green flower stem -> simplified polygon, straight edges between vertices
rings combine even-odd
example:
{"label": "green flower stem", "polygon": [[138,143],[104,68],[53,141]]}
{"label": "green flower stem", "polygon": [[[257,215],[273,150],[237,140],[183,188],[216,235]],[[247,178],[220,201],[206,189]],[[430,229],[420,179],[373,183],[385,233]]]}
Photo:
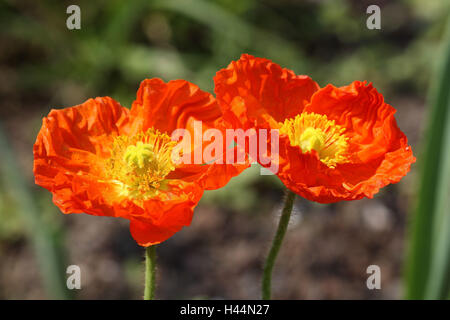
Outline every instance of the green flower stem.
{"label": "green flower stem", "polygon": [[153,300],[154,298],[155,287],[156,259],[156,246],[155,245],[146,247],[145,255],[146,259],[145,268],[145,283],[144,300]]}
{"label": "green flower stem", "polygon": [[293,207],[294,202],[295,198],[295,193],[287,189],[284,207],[282,212],[276,233],[272,243],[272,245],[266,260],[265,262],[262,281],[262,299],[266,300],[270,300],[271,296],[271,282],[272,272],[275,262],[277,256],[287,229]]}

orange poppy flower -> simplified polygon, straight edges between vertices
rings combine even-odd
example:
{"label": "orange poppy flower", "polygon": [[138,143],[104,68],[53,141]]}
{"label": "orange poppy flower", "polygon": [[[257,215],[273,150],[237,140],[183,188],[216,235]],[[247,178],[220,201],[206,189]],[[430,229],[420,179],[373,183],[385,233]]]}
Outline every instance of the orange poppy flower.
{"label": "orange poppy flower", "polygon": [[406,137],[398,127],[394,115],[396,109],[384,102],[383,97],[372,85],[357,81],[347,86],[338,88],[331,85],[321,88],[307,76],[299,76],[266,59],[258,58],[244,54],[238,61],[234,61],[225,69],[219,71],[215,78],[215,92],[225,118],[234,128],[279,129],[279,165],[277,174],[286,187],[309,200],[325,203],[360,199],[364,197],[372,198],[383,186],[397,182],[406,175],[415,159]]}
{"label": "orange poppy flower", "polygon": [[[193,210],[205,189],[216,189],[225,185],[230,178],[240,173],[248,165],[219,164],[215,162],[206,164],[193,164],[179,163],[171,156],[177,143],[169,137],[175,129],[185,129],[191,133],[197,120],[201,122],[201,130],[212,128],[225,130],[219,106],[213,96],[200,90],[196,85],[183,80],[172,81],[165,83],[159,79],[147,79],[142,82],[130,111],[109,97],[91,99],[78,106],[59,110],[52,110],[44,120],[33,149],[35,182],[52,192],[54,203],[65,213],[84,213],[101,216],[120,217],[130,220],[130,231],[137,243],[144,246],[160,243],[191,222]],[[203,149],[209,145],[193,140],[189,150]]]}

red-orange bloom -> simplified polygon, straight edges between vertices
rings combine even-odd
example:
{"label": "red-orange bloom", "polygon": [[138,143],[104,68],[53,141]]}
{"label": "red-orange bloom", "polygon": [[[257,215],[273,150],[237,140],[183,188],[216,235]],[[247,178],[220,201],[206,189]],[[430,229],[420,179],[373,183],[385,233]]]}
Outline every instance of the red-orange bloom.
{"label": "red-orange bloom", "polygon": [[279,129],[279,168],[277,175],[288,188],[307,199],[323,203],[360,199],[364,197],[372,198],[383,186],[397,182],[406,175],[415,159],[406,137],[398,127],[394,115],[396,110],[385,102],[382,95],[370,84],[356,81],[347,86],[338,88],[331,85],[321,88],[307,76],[299,76],[266,59],[252,57],[244,54],[238,61],[234,61],[225,69],[219,71],[215,78],[215,91],[223,112],[223,116],[234,128]]}
{"label": "red-orange bloom", "polygon": [[[219,106],[213,96],[201,90],[195,85],[183,80],[172,81],[165,83],[159,79],[147,79],[142,82],[130,111],[109,97],[91,99],[78,106],[59,110],[52,110],[44,120],[34,146],[34,171],[36,183],[52,192],[54,203],[65,213],[87,213],[92,215],[118,217],[130,220],[130,231],[135,240],[142,246],[149,246],[165,240],[191,222],[194,208],[200,199],[204,189],[215,189],[224,186],[230,178],[240,173],[247,165],[216,164],[177,164],[170,155],[177,142],[171,140],[170,136],[175,129],[193,130],[194,121],[202,121],[202,130],[213,128],[224,130]],[[208,144],[199,144],[193,139],[190,150],[205,148]]]}

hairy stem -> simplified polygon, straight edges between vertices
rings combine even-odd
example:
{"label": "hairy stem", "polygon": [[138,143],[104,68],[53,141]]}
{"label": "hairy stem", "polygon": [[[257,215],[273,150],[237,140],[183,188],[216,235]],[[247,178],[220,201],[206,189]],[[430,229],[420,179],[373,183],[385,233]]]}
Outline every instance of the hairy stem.
{"label": "hairy stem", "polygon": [[271,296],[271,283],[272,271],[280,248],[287,229],[293,207],[294,202],[295,198],[295,194],[291,191],[287,189],[284,207],[282,212],[276,233],[274,238],[268,255],[266,259],[263,272],[262,285],[262,299],[266,300],[270,300]]}
{"label": "hairy stem", "polygon": [[154,245],[152,246],[146,247],[145,256],[145,283],[144,300],[154,300],[155,284],[156,262],[156,246]]}

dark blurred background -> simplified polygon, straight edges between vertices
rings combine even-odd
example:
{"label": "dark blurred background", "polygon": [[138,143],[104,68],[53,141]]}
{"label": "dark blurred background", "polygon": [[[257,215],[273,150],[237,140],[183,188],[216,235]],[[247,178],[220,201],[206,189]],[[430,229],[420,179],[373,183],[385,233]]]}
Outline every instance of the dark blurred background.
{"label": "dark blurred background", "polygon": [[[73,106],[95,96],[111,96],[125,106],[130,107],[140,82],[143,78],[160,77],[166,81],[181,78],[197,83],[202,89],[213,92],[213,77],[216,71],[246,53],[270,59],[301,74],[308,74],[322,86],[327,84],[346,85],[355,80],[369,80],[385,97],[386,101],[397,109],[397,120],[417,156],[426,111],[426,97],[436,53],[444,31],[449,5],[448,1],[300,0],[257,0],[65,1],[24,1],[0,0],[0,120],[3,142],[0,149],[3,171],[0,181],[0,299],[36,299],[74,297],[80,299],[141,299],[143,290],[143,249],[132,240],[126,220],[83,215],[64,215],[51,203],[51,193],[33,184],[32,147],[43,118],[51,109]],[[274,271],[272,296],[277,299],[402,299],[408,215],[416,192],[417,167],[413,165],[411,172],[398,184],[385,187],[375,198],[329,205],[320,205],[298,198],[291,223]],[[195,212],[193,223],[158,247],[158,278],[157,297],[161,299],[222,298],[259,299],[262,264],[275,230],[284,189],[274,176],[259,176],[259,167],[252,167],[221,190],[207,192]],[[72,264],[80,265],[82,272],[82,289],[69,293],[65,289],[65,267]],[[381,266],[382,290],[368,290],[366,268],[373,264]],[[81,30],[68,30],[66,7],[75,3],[81,7]],[[381,30],[368,30],[366,8],[373,3],[381,7]]]}

